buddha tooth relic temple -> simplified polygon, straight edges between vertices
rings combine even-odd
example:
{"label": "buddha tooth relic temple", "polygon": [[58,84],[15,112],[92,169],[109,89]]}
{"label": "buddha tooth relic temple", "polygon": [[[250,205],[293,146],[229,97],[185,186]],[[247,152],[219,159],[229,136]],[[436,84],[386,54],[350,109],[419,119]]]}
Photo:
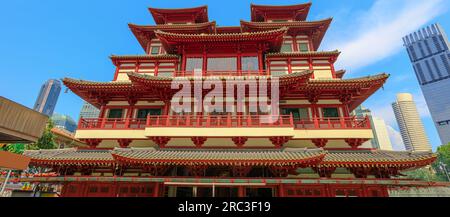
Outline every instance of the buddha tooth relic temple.
{"label": "buddha tooth relic temple", "polygon": [[86,143],[88,147],[26,151],[25,155],[31,157],[31,165],[46,170],[51,176],[21,177],[24,182],[54,184],[62,187],[61,196],[68,197],[136,197],[245,197],[264,196],[287,197],[329,197],[342,196],[381,197],[390,196],[395,189],[421,188],[433,188],[440,184],[403,178],[402,172],[428,166],[436,159],[436,155],[429,152],[384,151],[362,145],[373,137],[369,119],[352,116],[351,112],[375,92],[381,88],[390,75],[384,73],[360,78],[344,78],[345,70],[336,70],[334,66],[340,51],[317,51],[332,19],[305,21],[312,3],[284,6],[250,5],[251,21],[240,21],[240,26],[220,26],[209,20],[207,6],[178,9],[148,8],[157,25],[128,25],[146,54],[141,55],[114,55],[110,57],[116,69],[109,82],[80,80],[65,77],[62,82],[75,94],[100,109],[99,118],[83,118],[79,120],[76,138]]}

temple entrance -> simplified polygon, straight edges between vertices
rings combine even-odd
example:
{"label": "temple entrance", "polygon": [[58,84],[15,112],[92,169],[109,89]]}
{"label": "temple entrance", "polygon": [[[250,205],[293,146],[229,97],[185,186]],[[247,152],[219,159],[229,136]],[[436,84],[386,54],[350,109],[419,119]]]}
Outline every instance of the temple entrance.
{"label": "temple entrance", "polygon": [[184,182],[182,186],[179,182],[177,185],[170,185],[173,183],[165,183],[164,196],[171,197],[274,197],[276,193],[273,187],[262,186],[244,185],[223,185],[219,183],[217,184],[213,184],[195,185],[193,182],[193,185],[186,185]]}
{"label": "temple entrance", "polygon": [[266,188],[246,188],[245,192],[246,192],[245,196],[248,197],[275,197],[273,188],[268,188],[268,187]]}

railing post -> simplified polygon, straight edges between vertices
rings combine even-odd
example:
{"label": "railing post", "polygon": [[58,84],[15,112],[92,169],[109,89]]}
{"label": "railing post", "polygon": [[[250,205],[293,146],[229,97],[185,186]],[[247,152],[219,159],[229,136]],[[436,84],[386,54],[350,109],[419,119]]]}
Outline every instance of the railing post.
{"label": "railing post", "polygon": [[345,129],[346,128],[345,117],[340,117],[340,120],[341,128]]}
{"label": "railing post", "polygon": [[208,114],[207,117],[206,127],[210,127],[210,114]]}
{"label": "railing post", "polygon": [[333,128],[331,124],[331,121],[329,117],[327,123],[328,121],[328,128]]}
{"label": "railing post", "polygon": [[252,115],[248,114],[247,119],[247,126],[252,126],[252,121],[251,116]]}
{"label": "railing post", "polygon": [[102,130],[105,126],[106,118],[101,118],[101,124],[100,128],[102,128]]}
{"label": "railing post", "polygon": [[186,117],[186,126],[189,127],[190,125],[190,115],[189,113]]}
{"label": "railing post", "polygon": [[150,126],[150,116],[151,115],[147,114],[146,121],[146,126]]}
{"label": "railing post", "polygon": [[227,127],[231,127],[232,126],[231,119],[231,115],[232,114],[228,113],[227,118]]}
{"label": "railing post", "polygon": [[294,122],[292,113],[290,113],[290,118],[289,116],[290,120],[290,123],[291,127],[294,127]]}
{"label": "railing post", "polygon": [[130,118],[126,118],[125,121],[124,126],[125,124],[124,128],[126,129],[129,128],[130,122]]}
{"label": "railing post", "polygon": [[171,122],[171,117],[170,116],[166,116],[165,120],[166,118],[166,126],[169,126],[170,120]]}
{"label": "railing post", "polygon": [[115,129],[116,128],[117,120],[118,119],[114,119],[113,125],[113,129]]}
{"label": "railing post", "polygon": [[318,129],[320,128],[319,124],[318,120],[319,121],[317,117],[313,117],[314,126],[317,130]]}

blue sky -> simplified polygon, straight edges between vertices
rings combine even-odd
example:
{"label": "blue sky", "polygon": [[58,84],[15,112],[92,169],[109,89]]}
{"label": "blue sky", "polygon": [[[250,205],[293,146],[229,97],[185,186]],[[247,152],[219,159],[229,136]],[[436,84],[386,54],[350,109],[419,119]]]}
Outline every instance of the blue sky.
{"label": "blue sky", "polygon": [[[250,3],[263,4],[297,4],[305,1],[255,1],[240,0],[230,1],[144,0],[122,1],[116,0],[74,1],[43,0],[39,1],[16,0],[3,2],[0,12],[0,23],[2,30],[0,37],[0,58],[2,78],[0,88],[1,95],[32,108],[41,86],[48,78],[57,78],[70,77],[88,80],[107,81],[113,79],[114,67],[108,57],[112,54],[143,54],[142,49],[127,26],[128,23],[145,24],[155,24],[146,7],[174,8],[208,5],[209,18],[224,26],[239,25],[239,19],[250,20]],[[399,92],[409,92],[413,93],[428,135],[434,148],[441,145],[405,50],[402,46],[402,36],[427,24],[438,22],[450,33],[450,2],[445,0],[378,0],[374,1],[350,0],[333,1],[329,0],[314,0],[308,20],[313,20],[334,17],[333,22],[319,50],[332,50],[337,49],[342,51],[337,67],[347,69],[347,77],[363,76],[383,72],[391,73],[391,77],[384,87],[365,102],[365,106],[373,110],[374,114],[385,119],[389,126],[391,139],[397,149],[401,147],[401,141],[390,104],[395,100],[395,94]],[[77,119],[83,101],[71,92],[65,93],[63,88],[55,112],[67,114]]]}

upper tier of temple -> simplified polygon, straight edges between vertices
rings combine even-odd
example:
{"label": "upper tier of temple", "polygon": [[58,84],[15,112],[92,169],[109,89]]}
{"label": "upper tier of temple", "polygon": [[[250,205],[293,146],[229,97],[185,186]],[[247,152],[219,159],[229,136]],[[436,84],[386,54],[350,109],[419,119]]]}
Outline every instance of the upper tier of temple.
{"label": "upper tier of temple", "polygon": [[[317,50],[331,22],[332,18],[315,21],[306,21],[311,3],[283,6],[251,5],[251,21],[241,21],[240,26],[217,26],[215,21],[209,21],[206,6],[192,8],[172,9],[165,9],[149,8],[150,11],[155,21],[156,25],[144,25],[128,24],[131,30],[147,54],[156,54],[156,49],[151,49],[160,44],[161,37],[156,33],[159,31],[170,33],[197,35],[208,35],[219,38],[228,38],[227,34],[245,34],[249,32],[255,32],[258,36],[258,32],[277,31],[286,27],[287,30],[284,35],[300,40],[308,41],[307,46],[303,45],[300,50],[305,49],[309,51]],[[167,52],[171,54],[172,50],[166,50],[164,46],[164,49],[159,49],[158,54]],[[289,39],[284,41],[290,41]]]}

